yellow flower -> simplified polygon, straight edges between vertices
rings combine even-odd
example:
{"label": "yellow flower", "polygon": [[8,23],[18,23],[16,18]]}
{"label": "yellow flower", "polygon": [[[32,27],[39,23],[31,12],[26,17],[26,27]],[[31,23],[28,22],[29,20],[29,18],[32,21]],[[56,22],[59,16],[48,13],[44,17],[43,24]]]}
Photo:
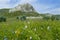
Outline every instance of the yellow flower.
{"label": "yellow flower", "polygon": [[16,30],[15,33],[17,36],[17,38],[20,33],[20,30]]}

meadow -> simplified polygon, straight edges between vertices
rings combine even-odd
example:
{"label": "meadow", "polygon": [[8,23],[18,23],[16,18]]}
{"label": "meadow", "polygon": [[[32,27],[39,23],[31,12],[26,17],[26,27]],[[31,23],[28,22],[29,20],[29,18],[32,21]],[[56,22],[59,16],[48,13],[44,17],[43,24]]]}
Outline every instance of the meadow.
{"label": "meadow", "polygon": [[55,21],[47,20],[49,21],[45,20],[38,20],[40,19],[29,20],[31,19],[23,21],[19,20],[14,19],[16,18],[9,18],[8,17],[7,22],[0,22],[0,40],[60,40],[60,21],[54,20]]}

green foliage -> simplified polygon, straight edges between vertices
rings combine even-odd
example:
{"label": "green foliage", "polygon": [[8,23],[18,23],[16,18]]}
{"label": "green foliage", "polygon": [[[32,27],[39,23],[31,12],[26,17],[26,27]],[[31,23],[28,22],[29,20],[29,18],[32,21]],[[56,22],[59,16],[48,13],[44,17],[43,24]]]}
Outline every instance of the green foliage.
{"label": "green foliage", "polygon": [[42,19],[47,20],[51,19],[49,18],[51,17],[46,16]]}
{"label": "green foliage", "polygon": [[36,16],[40,15],[36,12],[27,12],[17,11],[9,13],[9,9],[0,9],[0,16],[3,15],[1,16],[11,17],[22,16],[22,15],[31,16]]}
{"label": "green foliage", "polygon": [[52,21],[56,19],[55,16],[52,16],[51,19]]}
{"label": "green foliage", "polygon": [[58,20],[60,19],[53,15],[51,16],[44,16],[43,19],[46,20],[50,20],[55,21],[53,20]]}
{"label": "green foliage", "polygon": [[26,16],[23,16],[19,18],[23,21],[24,20],[26,20]]}
{"label": "green foliage", "polygon": [[22,21],[26,20],[26,16],[22,15],[24,16],[18,16],[17,19]]}
{"label": "green foliage", "polygon": [[0,22],[6,22],[6,18],[4,17],[0,17]]}
{"label": "green foliage", "polygon": [[[17,21],[17,20],[13,18],[9,18],[8,17],[7,22],[4,22],[0,23],[0,40],[60,40],[60,21],[59,21],[53,20],[55,21],[48,20],[50,21],[36,19],[34,20],[30,20],[26,21],[28,20],[24,21]],[[11,20],[12,20],[12,21],[11,22]]]}

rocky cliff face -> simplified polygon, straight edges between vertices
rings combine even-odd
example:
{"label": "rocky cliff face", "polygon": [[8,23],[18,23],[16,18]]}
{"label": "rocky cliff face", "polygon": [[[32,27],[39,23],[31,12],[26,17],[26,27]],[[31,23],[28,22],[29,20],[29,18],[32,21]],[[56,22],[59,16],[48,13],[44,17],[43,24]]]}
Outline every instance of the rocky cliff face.
{"label": "rocky cliff face", "polygon": [[23,4],[19,4],[15,7],[10,9],[9,12],[21,11],[24,12],[34,12],[35,10],[31,4],[27,3]]}

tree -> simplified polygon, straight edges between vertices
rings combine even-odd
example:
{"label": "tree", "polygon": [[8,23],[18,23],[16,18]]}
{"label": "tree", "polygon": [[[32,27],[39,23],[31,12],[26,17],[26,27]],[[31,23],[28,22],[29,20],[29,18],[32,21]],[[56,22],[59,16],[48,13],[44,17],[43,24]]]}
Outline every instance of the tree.
{"label": "tree", "polygon": [[21,16],[19,17],[18,15],[17,19],[22,21],[26,20],[26,16]]}
{"label": "tree", "polygon": [[19,18],[22,20],[26,20],[26,16],[23,16]]}
{"label": "tree", "polygon": [[53,16],[51,18],[52,22],[54,20],[56,20],[56,18],[57,17]]}

